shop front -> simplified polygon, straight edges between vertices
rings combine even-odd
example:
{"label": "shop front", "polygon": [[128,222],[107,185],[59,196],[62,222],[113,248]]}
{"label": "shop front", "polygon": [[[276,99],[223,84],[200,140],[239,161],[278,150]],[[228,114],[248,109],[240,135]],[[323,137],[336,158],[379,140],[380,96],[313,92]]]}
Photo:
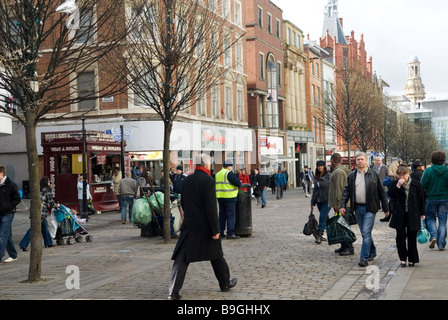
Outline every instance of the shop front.
{"label": "shop front", "polygon": [[[79,205],[77,185],[78,179],[83,173],[82,157],[83,155],[83,140],[81,131],[61,131],[57,132],[41,132],[41,144],[43,149],[44,169],[44,174],[49,178],[56,201],[72,209],[79,211]],[[113,168],[120,165],[121,159],[121,143],[118,141],[114,141],[112,136],[99,131],[86,131],[86,173],[95,210],[100,211],[109,211],[118,210],[119,206],[116,195],[113,193],[114,188],[112,180]],[[129,158],[125,162],[125,167],[129,168]]]}

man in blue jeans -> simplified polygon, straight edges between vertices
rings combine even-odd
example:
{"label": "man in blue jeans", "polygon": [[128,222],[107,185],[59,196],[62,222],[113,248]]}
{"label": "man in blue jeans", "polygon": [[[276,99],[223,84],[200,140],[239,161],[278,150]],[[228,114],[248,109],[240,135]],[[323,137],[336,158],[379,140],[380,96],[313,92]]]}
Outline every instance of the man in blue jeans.
{"label": "man in blue jeans", "polygon": [[129,204],[129,220],[131,221],[132,216],[132,212],[134,200],[136,198],[138,190],[137,181],[131,178],[131,173],[126,171],[126,175],[125,179],[120,180],[119,185],[119,193],[121,197],[121,218],[122,224],[126,224],[126,211]]}
{"label": "man in blue jeans", "polygon": [[20,193],[17,186],[10,178],[6,176],[6,169],[4,166],[0,166],[0,263],[6,250],[10,257],[3,262],[11,262],[17,260],[17,252],[13,243],[11,234],[12,224],[14,218],[15,208],[21,201]]}
{"label": "man in blue jeans", "polygon": [[376,248],[372,236],[372,231],[374,224],[376,213],[379,209],[380,201],[384,212],[388,217],[389,213],[389,208],[385,192],[381,180],[376,172],[370,169],[367,162],[367,155],[361,152],[357,154],[355,158],[356,166],[356,170],[354,170],[347,176],[347,184],[344,189],[341,201],[340,214],[345,215],[347,202],[350,200],[351,208],[355,210],[355,214],[362,236],[361,258],[358,264],[361,268],[368,266],[368,261],[372,261],[376,255]]}
{"label": "man in blue jeans", "polygon": [[[446,154],[442,151],[434,151],[431,156],[432,166],[424,171],[421,182],[427,196],[426,203],[426,220],[427,228],[431,236],[429,244],[429,248],[434,249],[436,242],[440,251],[446,247],[447,227],[448,199],[448,168],[444,165],[446,160]],[[437,225],[437,219],[438,221],[438,228]]]}

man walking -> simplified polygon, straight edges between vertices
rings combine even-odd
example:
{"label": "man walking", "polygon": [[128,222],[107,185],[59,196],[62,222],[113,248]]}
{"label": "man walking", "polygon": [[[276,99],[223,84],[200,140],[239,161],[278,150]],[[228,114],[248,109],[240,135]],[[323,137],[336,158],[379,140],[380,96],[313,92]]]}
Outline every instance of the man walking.
{"label": "man walking", "polygon": [[134,201],[137,195],[138,190],[137,181],[130,176],[132,176],[131,172],[126,172],[125,179],[122,179],[119,183],[119,193],[121,197],[122,204],[121,205],[121,218],[122,224],[126,224],[126,214],[127,208],[129,205],[129,219],[131,222],[132,216],[132,212]]}
{"label": "man walking", "polygon": [[199,261],[210,261],[219,284],[221,291],[226,292],[231,288],[235,286],[237,282],[236,278],[230,280],[230,275],[229,268],[223,254],[221,242],[217,211],[215,185],[215,181],[210,177],[211,157],[205,154],[201,154],[196,160],[197,165],[194,173],[183,180],[181,192],[181,205],[184,213],[184,217],[179,238],[173,253],[172,258],[174,261],[169,289],[169,299],[177,300],[181,298],[180,289],[182,288],[189,263]]}
{"label": "man walking", "polygon": [[305,165],[303,170],[301,173],[301,179],[303,187],[304,187],[305,197],[310,197],[312,182],[313,184],[314,177],[312,171]]}
{"label": "man walking", "polygon": [[[447,227],[448,201],[448,169],[444,164],[446,160],[446,154],[442,151],[434,151],[431,156],[432,167],[425,169],[421,180],[421,184],[426,193],[426,221],[428,230],[431,235],[429,246],[432,250],[437,242],[438,250],[442,250],[446,247]],[[438,228],[437,225],[437,219],[438,221]]]}
{"label": "man walking", "polygon": [[270,179],[269,175],[265,172],[265,168],[263,167],[262,166],[261,171],[257,176],[258,188],[260,192],[261,198],[261,208],[267,207],[266,206],[266,196],[267,188],[269,187]]}
{"label": "man walking", "polygon": [[8,252],[9,258],[4,261],[5,263],[12,262],[17,260],[17,253],[12,238],[12,223],[14,218],[15,208],[21,201],[20,193],[17,186],[10,178],[6,176],[6,169],[4,166],[0,166],[0,264],[6,250]]}
{"label": "man walking", "polygon": [[354,170],[348,175],[347,184],[344,189],[342,196],[340,208],[340,213],[344,216],[346,212],[347,202],[350,201],[351,209],[354,209],[357,222],[361,232],[362,238],[361,256],[358,264],[361,268],[368,266],[368,261],[372,261],[376,255],[376,248],[371,233],[374,225],[376,213],[379,209],[380,201],[383,209],[387,217],[389,214],[389,208],[385,192],[382,183],[376,171],[370,169],[367,163],[367,155],[362,152],[357,154],[355,158],[356,166],[356,170]]}
{"label": "man walking", "polygon": [[215,176],[216,184],[216,195],[219,205],[219,221],[221,236],[222,238],[224,235],[224,231],[227,226],[227,239],[238,239],[239,237],[234,234],[236,219],[236,205],[238,192],[238,188],[243,184],[241,182],[232,171],[233,167],[233,162],[230,160],[224,160],[223,167]]}
{"label": "man walking", "polygon": [[[343,190],[347,182],[347,177],[350,172],[350,170],[341,164],[341,155],[338,153],[334,153],[331,157],[330,161],[333,168],[330,178],[329,191],[328,206],[334,208],[335,213],[339,213]],[[335,252],[342,256],[353,255],[354,251],[353,243],[349,242],[341,242],[341,248],[335,250]],[[344,217],[348,224],[349,222],[350,206],[350,202],[348,202],[346,208],[346,213]]]}

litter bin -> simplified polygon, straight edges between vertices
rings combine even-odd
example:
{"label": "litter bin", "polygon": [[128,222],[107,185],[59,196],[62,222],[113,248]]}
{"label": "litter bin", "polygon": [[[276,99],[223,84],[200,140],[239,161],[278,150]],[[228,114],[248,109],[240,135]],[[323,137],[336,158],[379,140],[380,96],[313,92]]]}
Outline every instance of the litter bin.
{"label": "litter bin", "polygon": [[22,190],[23,199],[30,199],[30,185],[29,180],[22,180],[22,186],[23,192]]}
{"label": "litter bin", "polygon": [[242,184],[241,188],[247,188],[248,192],[240,190],[238,192],[236,208],[235,235],[240,236],[252,236],[252,223],[251,200],[250,184]]}

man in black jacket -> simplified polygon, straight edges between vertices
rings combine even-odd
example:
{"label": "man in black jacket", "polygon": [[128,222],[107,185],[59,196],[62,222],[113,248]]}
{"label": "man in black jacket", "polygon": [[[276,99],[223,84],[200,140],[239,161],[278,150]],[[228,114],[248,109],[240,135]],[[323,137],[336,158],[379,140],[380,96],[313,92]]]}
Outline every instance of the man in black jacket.
{"label": "man in black jacket", "polygon": [[263,166],[260,173],[257,176],[258,189],[259,189],[261,197],[261,208],[267,207],[266,206],[266,195],[267,189],[269,186],[270,180],[270,176],[265,172],[265,168]]}
{"label": "man in black jacket", "polygon": [[13,243],[11,233],[12,223],[14,216],[16,206],[22,201],[17,186],[10,178],[6,176],[6,169],[4,166],[0,166],[0,263],[6,250],[7,250],[10,257],[3,262],[11,262],[17,260],[17,252]]}
{"label": "man in black jacket", "polygon": [[365,268],[368,264],[368,261],[372,261],[376,254],[376,248],[371,234],[374,224],[376,213],[379,210],[380,200],[383,210],[388,217],[389,213],[389,208],[385,192],[381,181],[375,170],[370,169],[367,163],[367,155],[361,152],[357,154],[355,158],[356,166],[356,170],[354,170],[347,176],[347,182],[342,195],[340,213],[344,216],[347,202],[350,200],[352,210],[354,209],[358,225],[362,235],[362,241],[361,256],[358,265]]}
{"label": "man in black jacket", "polygon": [[209,155],[203,154],[196,159],[197,166],[194,173],[186,177],[182,182],[181,195],[181,205],[184,213],[184,217],[179,238],[173,253],[172,258],[174,261],[169,289],[169,299],[176,300],[181,298],[179,292],[183,284],[189,263],[200,261],[210,261],[212,265],[215,275],[218,280],[221,291],[226,292],[231,288],[236,285],[237,278],[230,280],[230,274],[228,265],[223,255],[218,218],[215,181],[210,175],[211,160]]}

